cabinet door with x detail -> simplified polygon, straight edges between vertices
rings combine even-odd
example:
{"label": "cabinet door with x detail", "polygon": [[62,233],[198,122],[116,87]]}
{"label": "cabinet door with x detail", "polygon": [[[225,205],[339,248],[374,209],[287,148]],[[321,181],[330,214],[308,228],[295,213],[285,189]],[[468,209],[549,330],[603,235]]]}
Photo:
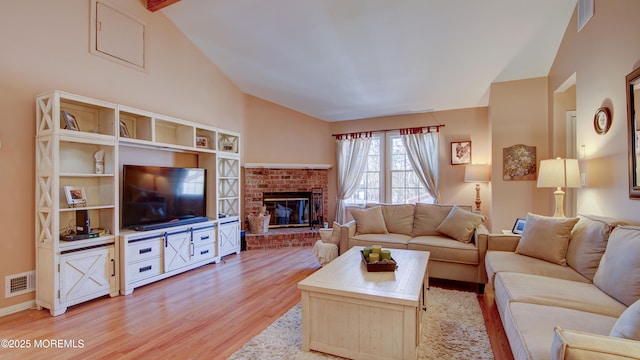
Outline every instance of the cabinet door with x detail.
{"label": "cabinet door with x detail", "polygon": [[239,221],[233,221],[226,223],[220,223],[218,227],[218,232],[219,254],[222,257],[233,253],[240,254],[241,245],[240,242],[240,238]]}
{"label": "cabinet door with x detail", "polygon": [[191,228],[177,233],[169,233],[165,235],[164,260],[164,271],[167,272],[189,265],[193,254],[192,233]]}
{"label": "cabinet door with x detail", "polygon": [[72,305],[99,296],[105,295],[110,293],[112,288],[117,288],[115,257],[115,251],[113,246],[104,247],[63,254],[60,257],[60,304]]}

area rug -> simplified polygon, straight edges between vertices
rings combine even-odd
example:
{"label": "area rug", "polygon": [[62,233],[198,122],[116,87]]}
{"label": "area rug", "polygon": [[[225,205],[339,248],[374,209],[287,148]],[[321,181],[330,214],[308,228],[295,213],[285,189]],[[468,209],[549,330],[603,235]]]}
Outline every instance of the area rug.
{"label": "area rug", "polygon": [[[428,295],[426,316],[423,317],[423,331],[417,354],[417,359],[493,359],[493,355],[486,330],[482,313],[475,293],[431,287]],[[301,350],[302,339],[301,332],[301,304],[299,303],[278,319],[262,332],[251,340],[229,358],[233,360],[248,359],[287,359],[341,359],[341,358],[313,351],[307,352]]]}

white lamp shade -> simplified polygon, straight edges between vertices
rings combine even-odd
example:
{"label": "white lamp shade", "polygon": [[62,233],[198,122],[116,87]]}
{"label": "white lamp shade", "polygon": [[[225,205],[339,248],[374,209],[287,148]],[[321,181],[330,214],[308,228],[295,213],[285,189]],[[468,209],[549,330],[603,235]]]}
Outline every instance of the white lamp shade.
{"label": "white lamp shade", "polygon": [[565,159],[557,158],[555,159],[541,160],[537,183],[537,187],[542,188],[555,188],[560,187],[577,188],[581,187],[578,159]]}
{"label": "white lamp shade", "polygon": [[489,182],[491,179],[491,169],[490,165],[486,164],[473,164],[471,165],[467,165],[465,169],[465,173],[464,182]]}

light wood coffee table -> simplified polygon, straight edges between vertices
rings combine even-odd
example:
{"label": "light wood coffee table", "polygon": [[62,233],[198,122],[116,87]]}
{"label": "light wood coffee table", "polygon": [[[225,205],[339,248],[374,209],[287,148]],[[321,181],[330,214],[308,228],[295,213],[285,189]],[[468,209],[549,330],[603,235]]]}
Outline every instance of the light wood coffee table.
{"label": "light wood coffee table", "polygon": [[302,347],[306,352],[310,349],[353,359],[415,359],[421,331],[421,321],[426,300],[428,281],[427,266],[430,252],[407,250],[391,249],[392,255],[399,267],[393,272],[368,272],[362,261],[360,251],[363,247],[354,247],[299,283],[298,287],[302,293]]}

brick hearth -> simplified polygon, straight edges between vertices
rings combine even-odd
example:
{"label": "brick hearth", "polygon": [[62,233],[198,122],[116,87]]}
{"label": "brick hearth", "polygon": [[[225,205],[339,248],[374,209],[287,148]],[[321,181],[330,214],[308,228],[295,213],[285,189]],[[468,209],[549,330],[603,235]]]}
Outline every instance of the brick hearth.
{"label": "brick hearth", "polygon": [[305,247],[312,246],[320,238],[318,228],[313,229],[309,228],[287,228],[283,229],[271,229],[265,234],[256,234],[246,233],[245,237],[247,248],[247,250],[258,250],[295,247]]}
{"label": "brick hearth", "polygon": [[[244,172],[244,199],[245,215],[257,214],[263,205],[263,192],[310,192],[314,189],[321,188],[324,194],[323,215],[324,220],[328,218],[327,202],[328,180],[328,169],[294,168],[265,168],[261,167],[253,168],[245,167]],[[271,229],[265,234],[252,234],[246,230],[245,239],[247,243],[247,250],[258,249],[268,249],[286,247],[312,246],[320,237],[317,227],[313,229],[309,227],[303,228],[293,228]],[[248,229],[246,221],[242,223],[244,229]]]}

